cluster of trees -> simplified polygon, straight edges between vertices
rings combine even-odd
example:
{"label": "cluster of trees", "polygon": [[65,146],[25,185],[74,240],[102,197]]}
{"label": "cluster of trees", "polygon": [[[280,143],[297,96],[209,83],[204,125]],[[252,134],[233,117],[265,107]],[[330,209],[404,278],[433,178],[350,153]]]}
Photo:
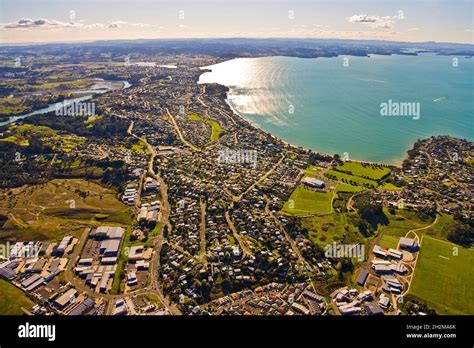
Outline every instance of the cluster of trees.
{"label": "cluster of trees", "polygon": [[360,163],[362,167],[367,168],[367,167],[372,169],[376,169],[391,168],[391,166],[389,165],[378,163],[360,162],[362,163]]}
{"label": "cluster of trees", "polygon": [[0,214],[0,228],[3,226],[6,221],[7,221],[8,217]]}
{"label": "cluster of trees", "polygon": [[384,182],[388,184],[390,183],[398,187],[405,187],[407,184],[403,179],[394,175],[391,175],[386,178],[385,178]]}
{"label": "cluster of trees", "polygon": [[225,86],[213,83],[209,84],[206,84],[206,90],[207,94],[217,97],[221,99],[225,99],[226,97],[226,93],[228,92],[229,88]]}
{"label": "cluster of trees", "polygon": [[352,192],[345,192],[339,191],[337,194],[337,199],[336,197],[333,201],[333,208],[338,212],[346,212],[347,210],[347,203],[350,198],[353,194]]}
{"label": "cluster of trees", "polygon": [[106,186],[113,187],[118,190],[122,189],[126,182],[128,182],[131,178],[125,162],[120,160],[115,161],[108,161],[98,162],[94,164],[100,168],[104,168],[104,171],[101,177],[101,183]]}
{"label": "cluster of trees", "polygon": [[[285,227],[289,234],[292,239],[296,239],[297,236],[302,236],[307,239],[309,239],[309,231],[301,226],[301,220],[296,217],[288,217],[286,222]],[[313,243],[309,243],[305,248],[301,249],[302,254],[305,259],[310,261],[314,264],[318,263],[321,259],[325,258],[323,248],[317,244]]]}
{"label": "cluster of trees", "polygon": [[41,142],[34,135],[30,140],[30,146],[25,148],[10,142],[0,142],[0,188],[4,188],[17,187],[26,184],[35,184],[42,181],[47,175],[47,161],[43,162],[35,161],[34,158],[37,154],[41,154],[48,151],[41,146]]}
{"label": "cluster of trees", "polygon": [[389,221],[384,212],[382,205],[369,205],[371,204],[358,207],[358,214],[351,217],[351,223],[358,228],[360,233],[365,237],[369,237],[373,235],[377,230],[379,224],[386,225]]}
{"label": "cluster of trees", "polygon": [[411,296],[405,296],[403,305],[402,306],[403,309],[406,314],[411,315],[417,315],[420,313],[424,313],[428,315],[437,315],[436,311],[428,306],[426,303],[418,299]]}
{"label": "cluster of trees", "polygon": [[354,270],[354,265],[351,258],[340,258],[338,263],[337,263],[335,268],[336,268],[338,274],[338,278],[341,282],[345,280],[345,278],[349,277],[353,274]]}
{"label": "cluster of trees", "polygon": [[25,119],[25,123],[29,123],[37,125],[46,126],[52,129],[63,131],[80,136],[91,137],[89,136],[100,137],[108,137],[126,134],[129,125],[128,122],[121,118],[114,116],[109,116],[101,118],[96,118],[92,123],[88,124],[86,123],[87,117],[79,116],[56,116],[53,112],[42,115],[38,115]]}
{"label": "cluster of trees", "polygon": [[70,98],[72,97],[72,93],[68,92],[70,93],[53,94],[49,94],[39,97],[29,97],[25,99],[25,105],[29,106],[32,110],[36,110],[48,107],[48,105],[60,102],[64,100],[65,99]]}
{"label": "cluster of trees", "polygon": [[[55,150],[49,146],[41,139],[44,135],[32,132],[28,134],[28,146],[23,146],[10,142],[0,142],[0,181],[0,187],[16,187],[26,184],[37,184],[55,178],[79,177],[98,180],[103,184],[120,189],[129,177],[125,162],[121,161],[102,161],[88,160],[83,162],[86,168],[78,169],[73,169],[69,166],[74,159],[66,156],[59,150]],[[128,126],[127,122],[117,117],[98,118],[88,127],[85,117],[59,117],[51,113],[46,115],[37,115],[24,120],[25,123],[44,126],[60,131],[88,137],[97,137],[103,142],[105,138],[119,136],[126,133]],[[54,157],[58,163],[51,162]]]}
{"label": "cluster of trees", "polygon": [[317,153],[311,152],[309,158],[310,163],[312,164],[316,164],[320,162],[330,162],[330,161],[335,159],[335,157],[330,157],[332,156]]}
{"label": "cluster of trees", "polygon": [[472,225],[459,221],[455,221],[448,229],[447,239],[452,242],[467,248],[471,247],[474,243],[474,228]]}

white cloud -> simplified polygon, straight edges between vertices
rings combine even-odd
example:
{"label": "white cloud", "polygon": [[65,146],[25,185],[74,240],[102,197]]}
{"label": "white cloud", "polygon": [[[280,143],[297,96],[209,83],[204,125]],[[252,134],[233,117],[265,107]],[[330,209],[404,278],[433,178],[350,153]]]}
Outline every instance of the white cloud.
{"label": "white cloud", "polygon": [[106,23],[102,23],[98,22],[94,23],[87,23],[83,20],[64,22],[58,20],[41,18],[35,19],[23,18],[15,22],[7,23],[0,23],[0,30],[23,31],[31,33],[37,32],[42,34],[46,31],[53,33],[64,31],[70,33],[74,32],[81,33],[87,32],[92,33],[98,33],[105,31],[120,33],[126,28],[132,31],[145,33],[146,32],[154,33],[162,31],[164,27],[158,24],[138,23],[131,23],[121,20],[117,20]]}
{"label": "white cloud", "polygon": [[328,29],[315,26],[307,28],[302,28],[298,25],[293,25],[289,31],[283,31],[273,32],[269,30],[253,33],[246,36],[265,37],[289,37],[312,38],[328,38],[351,39],[373,39],[392,40],[397,38],[400,34],[399,32],[384,30],[350,31],[344,31],[328,28]]}
{"label": "white cloud", "polygon": [[143,23],[132,23],[131,26],[134,27],[143,28],[147,28],[151,27],[151,24]]}
{"label": "white cloud", "polygon": [[417,27],[412,28],[406,29],[409,31],[417,31],[420,29]]}
{"label": "white cloud", "polygon": [[63,22],[55,20],[51,20],[42,18],[34,20],[27,18],[23,18],[16,22],[0,24],[1,27],[8,29],[16,29],[39,28],[58,28],[75,27],[79,27],[84,25],[81,23],[72,21],[68,22]]}
{"label": "white cloud", "polygon": [[105,26],[104,24],[100,23],[93,23],[95,24],[85,25],[84,27],[89,29],[100,28],[104,28]]}
{"label": "white cloud", "polygon": [[396,16],[371,16],[364,14],[356,15],[346,18],[349,22],[354,23],[362,23],[372,28],[377,29],[392,29],[395,21]]}
{"label": "white cloud", "polygon": [[119,28],[124,25],[128,23],[124,21],[119,20],[117,21],[112,22],[106,27],[109,28]]}

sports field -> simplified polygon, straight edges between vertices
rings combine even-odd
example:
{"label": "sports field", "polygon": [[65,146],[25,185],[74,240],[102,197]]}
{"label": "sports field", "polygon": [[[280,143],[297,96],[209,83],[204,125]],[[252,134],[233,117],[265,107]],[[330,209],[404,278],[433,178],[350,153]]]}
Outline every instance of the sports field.
{"label": "sports field", "polygon": [[366,190],[365,188],[360,186],[356,186],[344,183],[339,183],[336,187],[335,191],[337,192],[335,193],[342,192],[360,192]]}
{"label": "sports field", "polygon": [[384,190],[399,190],[400,188],[390,183],[387,183],[383,181],[391,172],[390,168],[375,164],[365,164],[358,162],[346,162],[339,165],[333,169],[326,172],[326,176],[336,180],[354,185],[363,186],[367,186]]}
{"label": "sports field", "polygon": [[319,192],[308,189],[301,185],[300,184],[294,191],[287,202],[285,204],[282,210],[285,213],[293,215],[301,215],[317,213],[327,213],[331,211],[331,201],[333,193],[331,192]]}
{"label": "sports field", "polygon": [[438,314],[474,314],[474,249],[466,249],[452,243],[432,238],[428,236],[424,236],[422,241],[420,253],[416,266],[413,279],[410,288],[409,293],[426,301],[428,305],[434,308]]}
{"label": "sports field", "polygon": [[355,176],[364,177],[374,180],[380,180],[385,176],[390,173],[390,169],[386,167],[375,165],[368,164],[364,164],[357,162],[345,162],[344,164],[337,166],[336,170],[344,172],[351,174]]}
{"label": "sports field", "polygon": [[338,181],[350,183],[356,185],[368,185],[373,187],[377,187],[378,186],[378,182],[377,181],[361,177],[349,174],[335,170],[330,170],[326,173],[331,177],[335,177]]}

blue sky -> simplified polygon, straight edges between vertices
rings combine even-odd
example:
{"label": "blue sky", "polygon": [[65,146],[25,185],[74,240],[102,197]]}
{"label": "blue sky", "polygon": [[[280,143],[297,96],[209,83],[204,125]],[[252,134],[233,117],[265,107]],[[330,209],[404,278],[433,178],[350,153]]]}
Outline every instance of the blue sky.
{"label": "blue sky", "polygon": [[379,39],[399,41],[428,41],[474,43],[473,0],[302,0],[298,1],[266,0],[242,1],[233,0],[189,1],[153,0],[0,0],[0,43],[85,41],[110,39],[220,37],[291,37],[369,39]]}

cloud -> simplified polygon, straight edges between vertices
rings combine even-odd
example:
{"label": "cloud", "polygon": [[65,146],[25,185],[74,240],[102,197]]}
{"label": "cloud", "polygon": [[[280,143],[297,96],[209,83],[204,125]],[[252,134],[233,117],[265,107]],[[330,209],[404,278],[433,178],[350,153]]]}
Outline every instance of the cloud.
{"label": "cloud", "polygon": [[143,28],[147,28],[151,27],[151,24],[143,23],[132,23],[131,26],[134,27]]}
{"label": "cloud", "polygon": [[331,39],[329,38],[348,39],[369,39],[392,40],[400,36],[401,33],[393,30],[355,30],[357,31],[340,30],[325,26],[321,27],[315,26],[303,28],[299,25],[293,25],[289,30],[271,31],[267,29],[261,32],[252,33],[252,35],[247,34],[247,36],[264,37],[285,37],[316,38]]}
{"label": "cloud", "polygon": [[375,29],[392,29],[395,21],[396,16],[371,16],[364,14],[356,15],[346,18],[349,22],[354,23],[361,23]]}
{"label": "cloud", "polygon": [[85,25],[84,27],[88,29],[100,28],[104,28],[105,26],[104,24],[100,23],[92,23],[94,24]]}
{"label": "cloud", "polygon": [[121,20],[117,20],[107,23],[92,23],[88,24],[83,20],[64,22],[57,20],[41,18],[35,20],[27,18],[23,18],[16,22],[8,23],[0,23],[0,29],[7,30],[20,30],[24,31],[31,30],[47,30],[51,32],[55,32],[63,30],[77,29],[77,31],[85,30],[94,31],[123,28],[124,27],[129,27],[136,31],[142,29],[142,31],[146,30],[150,31],[160,31],[164,28],[158,24],[136,23],[131,23]]}
{"label": "cloud", "polygon": [[115,21],[111,23],[106,27],[108,28],[119,28],[123,25],[127,24],[127,22],[118,20],[119,21]]}
{"label": "cloud", "polygon": [[[126,24],[128,22],[119,20],[112,22],[108,24],[96,23],[84,25],[83,21],[74,21],[64,22],[56,20],[40,18],[35,20],[27,18],[23,18],[16,22],[0,24],[0,27],[7,29],[33,29],[44,28],[48,29],[55,30],[66,28],[82,28],[86,29],[119,28]],[[144,28],[150,26],[147,24],[134,24],[135,27],[139,27]]]}
{"label": "cloud", "polygon": [[409,31],[417,31],[420,29],[417,27],[412,28],[406,29]]}
{"label": "cloud", "polygon": [[23,18],[16,22],[0,24],[1,27],[8,29],[17,29],[40,28],[58,28],[75,27],[79,27],[83,25],[82,23],[72,21],[68,22],[63,22],[55,20],[44,19],[42,18],[34,20],[27,18]]}

